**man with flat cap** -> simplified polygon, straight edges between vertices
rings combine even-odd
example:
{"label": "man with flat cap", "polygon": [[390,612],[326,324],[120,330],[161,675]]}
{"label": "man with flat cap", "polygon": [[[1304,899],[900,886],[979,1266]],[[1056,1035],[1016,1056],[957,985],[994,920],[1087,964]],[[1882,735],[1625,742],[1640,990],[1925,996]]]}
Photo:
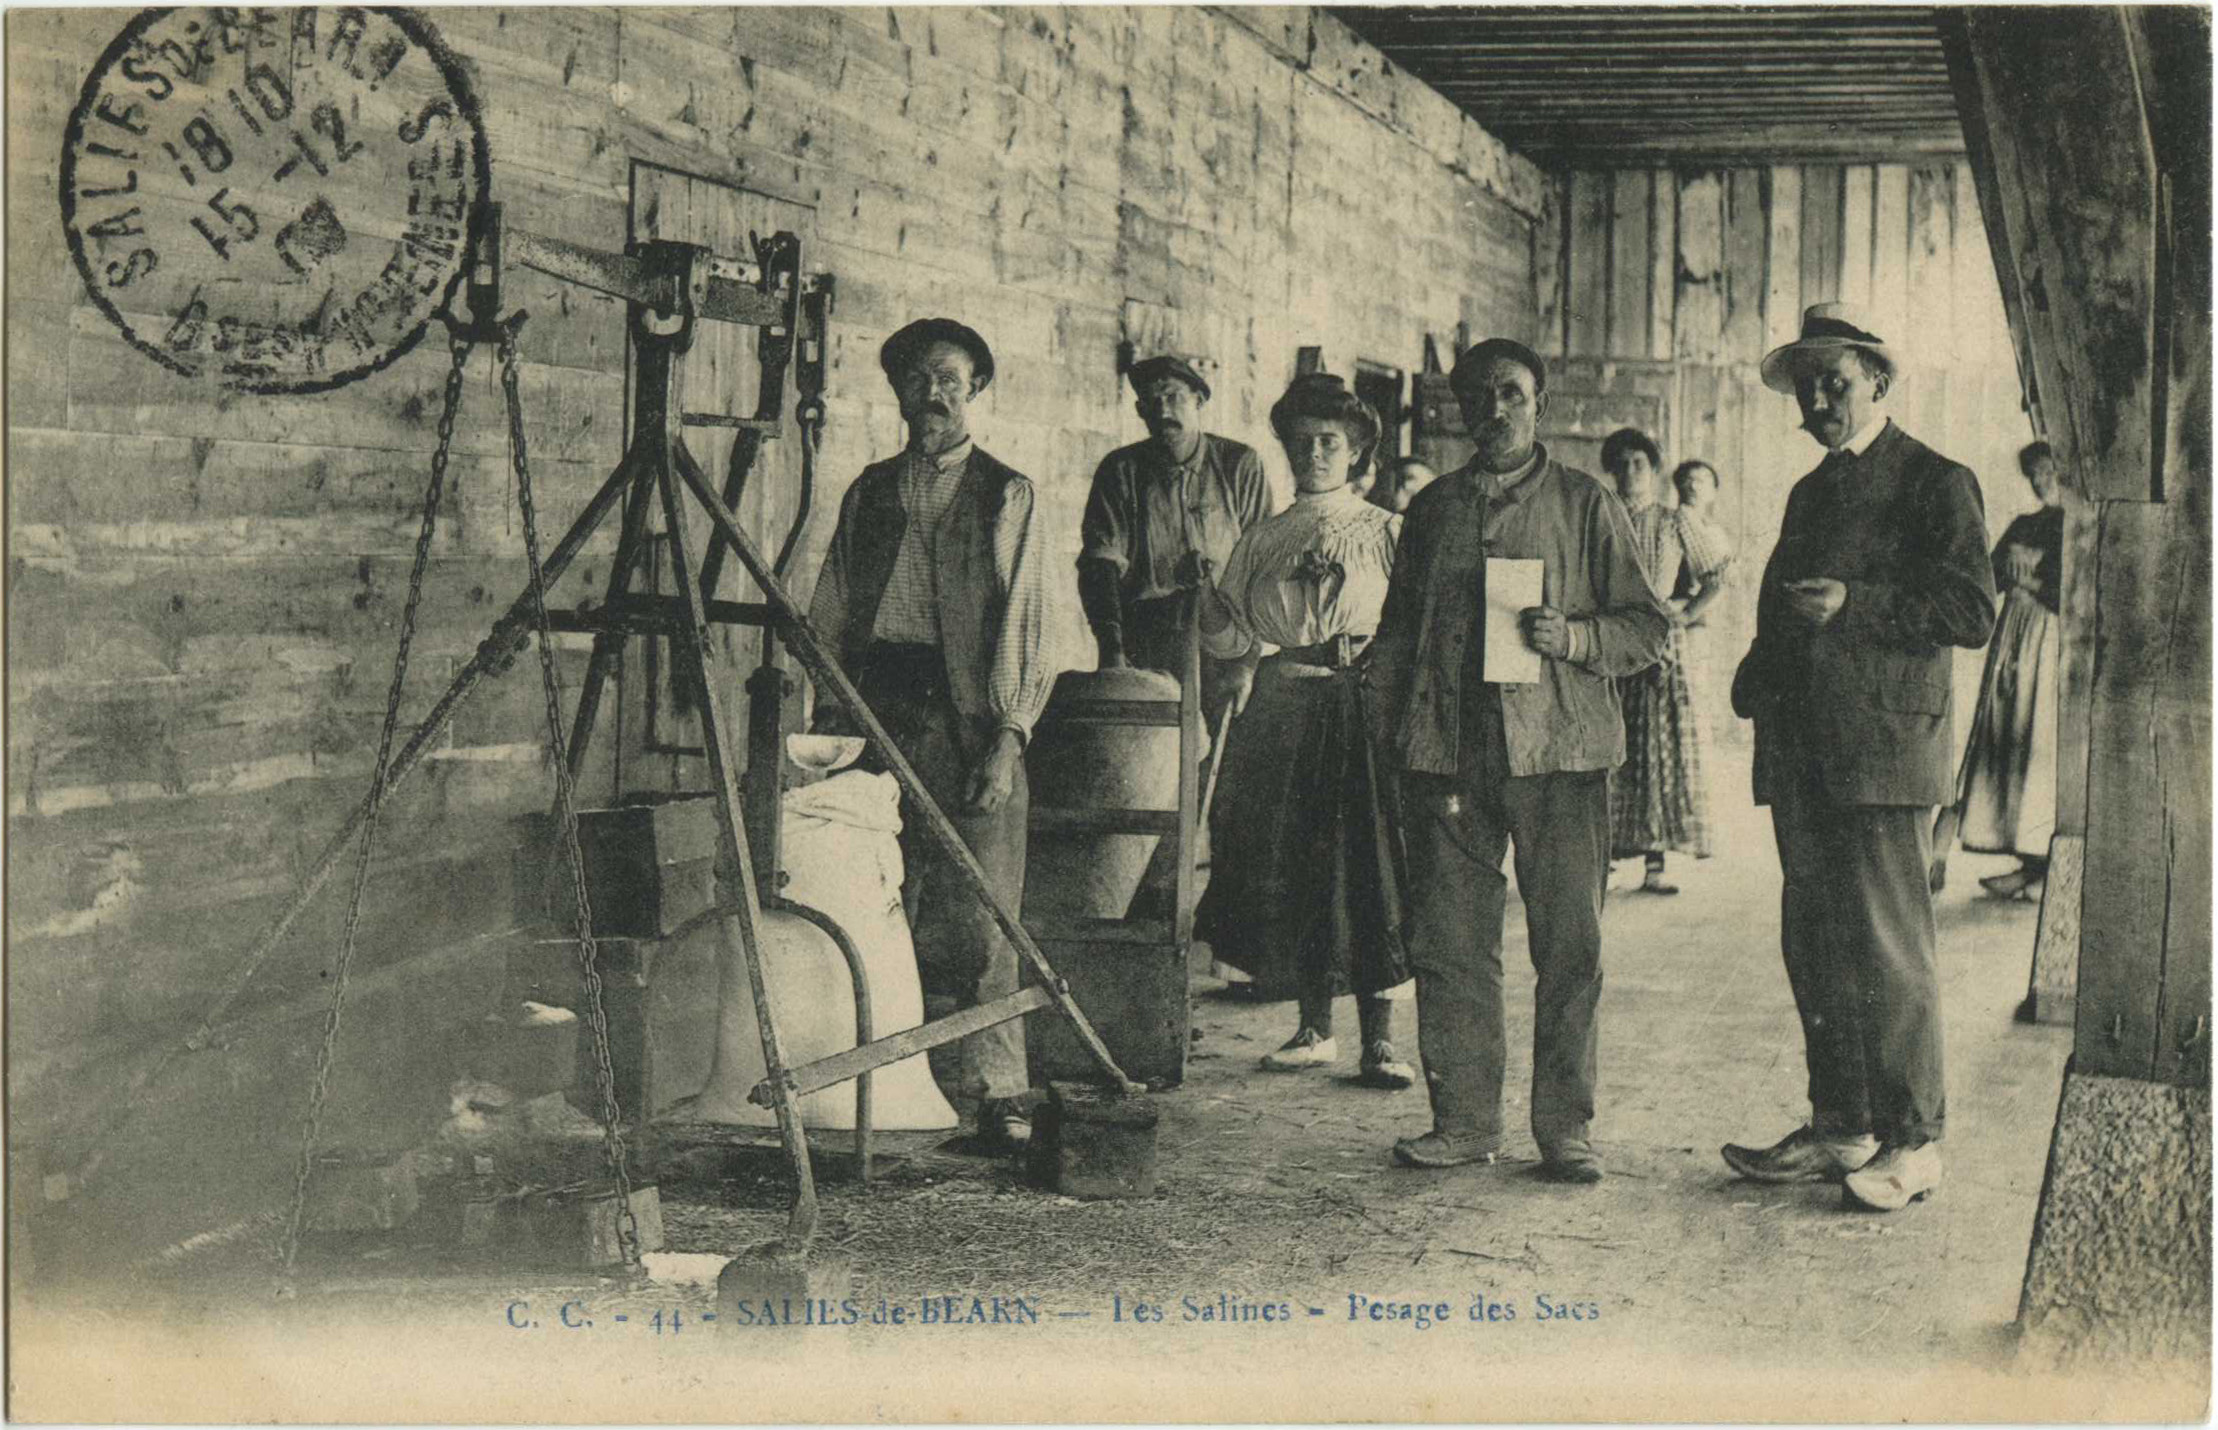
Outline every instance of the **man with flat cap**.
{"label": "man with flat cap", "polygon": [[[1253,448],[1201,429],[1201,416],[1211,389],[1191,362],[1166,354],[1135,363],[1128,372],[1149,438],[1109,453],[1097,470],[1082,519],[1078,579],[1083,608],[1095,636],[1102,668],[1129,664],[1179,675],[1184,669],[1187,632],[1186,592],[1197,586],[1202,569],[1222,569],[1242,532],[1271,513],[1272,497],[1261,459]],[[1254,657],[1226,662],[1204,659],[1204,704],[1212,724],[1225,703],[1242,706],[1255,677]]]}
{"label": "man with flat cap", "polygon": [[[1557,462],[1535,436],[1547,402],[1543,361],[1522,343],[1490,338],[1459,356],[1450,379],[1476,451],[1464,466],[1427,486],[1410,502],[1365,681],[1392,757],[1400,766],[1407,863],[1405,935],[1417,982],[1419,1034],[1433,1110],[1433,1129],[1395,1144],[1396,1161],[1425,1169],[1494,1161],[1500,1151],[1506,1054],[1501,955],[1506,889],[1501,862],[1512,845],[1536,981],[1530,1119],[1544,1175],[1568,1183],[1598,1183],[1603,1171],[1589,1139],[1595,1099],[1602,907],[1610,846],[1608,772],[1623,760],[1625,740],[1613,679],[1653,666],[1665,649],[1671,616],[1644,576],[1636,537],[1622,504],[1592,476]],[[1486,680],[1488,558],[1540,560],[1543,600],[1518,612],[1518,640],[1539,658],[1537,680]]]}
{"label": "man with flat cap", "polygon": [[[887,340],[879,357],[910,435],[903,454],[868,466],[846,493],[812,602],[810,621],[835,649],[842,666],[972,851],[1005,909],[1018,914],[1024,882],[1028,797],[1022,750],[1051,690],[1044,555],[1033,481],[978,448],[967,429],[967,408],[994,377],[993,355],[978,332],[949,318],[914,321]],[[983,1003],[1018,991],[1017,952],[908,810],[901,837],[905,868],[904,895],[927,992],[953,993],[965,1004]],[[980,1098],[979,1130],[992,1145],[1018,1145],[1029,1140],[1028,1077],[1021,1019],[974,1033],[961,1044],[962,1093]]]}
{"label": "man with flat cap", "polygon": [[1891,1212],[1937,1188],[1945,1107],[1934,916],[1927,876],[1931,808],[1953,799],[1952,648],[1984,646],[1996,618],[1980,488],[1972,472],[1906,434],[1885,411],[1900,374],[1895,351],[1852,305],[1826,302],[1807,309],[1799,338],[1763,358],[1764,385],[1797,399],[1803,427],[1828,453],[1792,490],[1758,596],[1756,637],[1732,684],[1734,712],[1755,722],[1754,799],[1771,807],[1783,878],[1781,944],[1805,1039],[1811,1120],[1770,1147],[1724,1146],[1723,1158],[1741,1176],[1764,1182],[1842,1181],[1845,1205]]}

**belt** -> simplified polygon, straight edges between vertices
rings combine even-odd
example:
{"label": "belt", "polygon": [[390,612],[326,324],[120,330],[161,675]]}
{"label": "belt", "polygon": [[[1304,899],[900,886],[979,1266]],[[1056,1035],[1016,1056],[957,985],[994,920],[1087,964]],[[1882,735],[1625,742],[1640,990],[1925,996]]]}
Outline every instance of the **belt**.
{"label": "belt", "polygon": [[920,694],[935,690],[945,682],[945,666],[941,649],[934,645],[872,641],[864,650],[856,673],[858,680],[892,683]]}
{"label": "belt", "polygon": [[1281,648],[1278,654],[1279,658],[1298,664],[1334,669],[1347,669],[1370,642],[1370,636],[1341,635],[1313,645]]}

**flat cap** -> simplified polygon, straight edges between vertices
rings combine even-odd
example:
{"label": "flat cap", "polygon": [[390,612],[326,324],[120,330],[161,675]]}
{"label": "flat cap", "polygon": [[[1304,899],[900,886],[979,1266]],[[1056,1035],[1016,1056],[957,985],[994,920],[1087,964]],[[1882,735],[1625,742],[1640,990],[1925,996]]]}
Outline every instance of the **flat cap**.
{"label": "flat cap", "polygon": [[1535,396],[1544,393],[1547,375],[1545,363],[1532,349],[1510,338],[1486,338],[1459,355],[1450,373],[1450,389],[1460,397],[1488,362],[1497,358],[1505,358],[1515,361],[1533,374]]}
{"label": "flat cap", "polygon": [[934,317],[915,321],[898,330],[883,344],[880,354],[881,367],[890,382],[920,352],[934,342],[945,342],[963,349],[970,355],[975,375],[982,387],[993,379],[995,368],[993,355],[984,338],[974,329],[952,318]]}
{"label": "flat cap", "polygon": [[1211,396],[1211,390],[1207,382],[1187,359],[1172,354],[1163,354],[1134,363],[1127,374],[1135,393],[1142,392],[1146,386],[1159,378],[1170,377],[1182,380],[1206,400]]}

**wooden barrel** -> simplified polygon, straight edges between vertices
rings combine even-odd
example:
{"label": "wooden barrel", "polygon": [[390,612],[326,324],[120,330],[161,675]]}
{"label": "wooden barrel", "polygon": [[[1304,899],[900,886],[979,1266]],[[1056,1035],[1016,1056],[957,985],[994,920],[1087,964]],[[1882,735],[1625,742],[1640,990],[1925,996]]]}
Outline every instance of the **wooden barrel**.
{"label": "wooden barrel", "polygon": [[[1028,848],[1024,907],[1027,917],[1128,918],[1162,836],[1058,829],[1040,817],[1042,811],[1133,809],[1177,811],[1180,750],[1178,681],[1166,673],[1132,667],[1061,675],[1026,755],[1034,828]],[[1136,714],[1161,713],[1164,724],[1107,723]]]}

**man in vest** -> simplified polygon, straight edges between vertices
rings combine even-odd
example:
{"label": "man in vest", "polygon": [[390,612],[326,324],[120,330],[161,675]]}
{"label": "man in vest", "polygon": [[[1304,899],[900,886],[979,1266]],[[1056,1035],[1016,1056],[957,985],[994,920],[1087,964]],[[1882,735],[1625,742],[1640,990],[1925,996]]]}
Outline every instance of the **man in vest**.
{"label": "man in vest", "polygon": [[[1104,669],[1126,664],[1184,675],[1187,629],[1187,595],[1207,569],[1222,569],[1242,532],[1271,513],[1271,491],[1259,454],[1244,444],[1203,430],[1200,423],[1211,389],[1198,371],[1183,358],[1166,355],[1137,362],[1128,373],[1149,438],[1109,453],[1096,471],[1082,520],[1078,578],[1080,596]],[[1254,658],[1221,663],[1204,657],[1205,705],[1211,724],[1226,702],[1243,706],[1255,672]]]}
{"label": "man in vest", "polygon": [[[809,612],[813,624],[976,857],[1002,906],[1016,914],[1024,885],[1028,797],[1022,750],[1051,690],[1044,546],[1032,481],[978,448],[967,429],[967,408],[994,377],[993,353],[978,332],[949,318],[914,321],[886,341],[879,357],[910,435],[903,454],[867,467],[846,493]],[[910,809],[903,820],[904,894],[927,992],[951,993],[968,1006],[1018,991],[1017,953]],[[1012,1147],[1030,1140],[1023,1022],[1014,1019],[971,1035],[961,1043],[962,1093],[980,1098],[979,1129],[989,1143]]]}
{"label": "man in vest", "polygon": [[1742,1176],[1762,1182],[1842,1181],[1846,1204],[1891,1212],[1925,1196],[1940,1183],[1944,1095],[1935,920],[1927,878],[1931,808],[1954,798],[1951,647],[1981,647],[1993,626],[1995,594],[1979,488],[1973,473],[1904,433],[1884,411],[1899,374],[1896,355],[1867,319],[1845,303],[1809,307],[1798,340],[1768,354],[1760,366],[1765,386],[1796,398],[1804,427],[1828,454],[1792,491],[1759,592],[1755,640],[1732,682],[1734,712],[1755,722],[1754,799],[1771,807],[1784,881],[1781,934],[1785,965],[1805,1034],[1811,1121],[1770,1147],[1724,1146],[1723,1159]]}

